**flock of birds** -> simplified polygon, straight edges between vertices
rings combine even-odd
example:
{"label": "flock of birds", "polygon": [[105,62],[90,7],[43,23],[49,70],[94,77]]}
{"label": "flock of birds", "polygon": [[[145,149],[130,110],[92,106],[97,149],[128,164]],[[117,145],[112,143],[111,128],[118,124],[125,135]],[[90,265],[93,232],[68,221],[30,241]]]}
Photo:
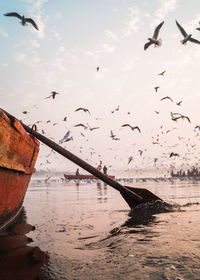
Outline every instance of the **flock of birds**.
{"label": "flock of birds", "polygon": [[[159,32],[164,23],[164,21],[162,21],[155,29],[152,37],[148,38],[149,42],[147,42],[144,46],[144,50],[146,50],[149,46],[154,45],[156,47],[157,47],[161,46],[162,42],[162,40],[160,39],[158,39]],[[180,24],[176,21],[176,24],[177,26],[184,38],[181,42],[184,46],[188,41],[198,44],[200,44],[200,41],[192,37],[192,34],[188,34]],[[200,31],[200,27],[195,28]]]}
{"label": "flock of birds", "polygon": [[[162,21],[155,29],[152,37],[148,38],[149,43],[148,41],[144,46],[144,50],[146,50],[149,46],[153,45],[156,47],[161,46],[162,40],[160,39],[158,39],[159,32],[164,23],[164,21]],[[28,18],[23,15],[21,15],[16,12],[8,12],[10,13],[5,13],[4,16],[15,17],[19,19],[21,24],[24,26],[28,23],[32,24],[32,25],[35,29],[39,30],[38,26],[32,18]],[[188,34],[184,29],[178,22],[176,19],[176,24],[177,26],[184,38],[181,42],[182,44],[186,44],[189,41],[198,44],[200,44],[200,41],[192,37],[192,34]],[[98,65],[96,68],[97,72],[101,69],[100,68]],[[200,27],[197,27],[196,30],[200,31]]]}
{"label": "flock of birds", "polygon": [[[148,42],[144,46],[144,50],[147,50],[152,44],[156,47],[161,46],[162,40],[158,38],[159,33],[165,21],[162,21],[155,29],[152,37],[148,38]],[[18,18],[23,26],[30,24],[37,30],[39,29],[36,23],[32,18],[28,18],[15,12],[10,12],[10,13],[3,14],[8,17],[14,17]],[[192,37],[192,34],[188,34],[180,24],[176,20],[176,24],[183,37],[181,42],[184,46],[188,41],[193,43],[200,44],[200,41]],[[182,114],[181,113],[171,112],[171,120],[175,122],[179,120],[187,120],[190,124],[191,122],[189,117]],[[73,136],[71,136],[71,132],[69,129],[59,141],[60,146],[61,145],[66,142],[73,140]],[[85,130],[89,130],[91,131],[95,130],[100,129],[100,126],[91,127],[89,124],[78,123],[72,127],[81,127]],[[132,131],[137,131],[141,134],[142,132],[139,126],[134,126],[128,123],[121,124],[121,128],[128,128]],[[57,95],[61,94],[55,91],[52,91],[50,95],[43,99],[51,99],[55,100]],[[92,115],[89,109],[82,107],[80,107],[75,110],[75,112],[82,111],[87,114]],[[120,140],[120,138],[110,129],[110,138],[115,141]],[[179,153],[173,151],[168,153],[168,158],[176,157],[180,157]],[[159,134],[157,134],[157,137],[152,137],[152,144],[157,144],[161,145],[159,142]],[[170,96],[165,96],[160,99],[160,101],[169,100],[170,102],[174,102]],[[128,158],[127,165],[129,165],[133,160],[134,158],[131,154]],[[111,115],[112,114],[120,110],[120,106],[119,106],[110,111]],[[139,155],[142,156],[147,149],[138,149]],[[157,74],[160,76],[165,76],[167,70],[165,70]],[[154,89],[157,94],[160,90],[160,86],[155,86]],[[200,126],[196,125],[194,129],[195,132],[200,130]],[[177,107],[182,105],[182,100],[176,102]],[[95,154],[94,148],[91,148],[91,155]],[[97,66],[95,71],[100,72],[100,66]],[[67,115],[62,119],[65,123],[67,120]],[[154,163],[158,162],[158,158],[154,158]],[[29,111],[23,111],[22,114],[27,114]],[[84,133],[81,131],[81,136],[85,137]],[[159,111],[155,110],[155,114],[159,114]],[[51,119],[45,122],[50,124]],[[200,27],[195,28],[200,32]],[[45,132],[42,128],[42,133],[45,134]],[[166,133],[168,133],[172,130],[167,130]],[[47,159],[45,163],[50,163]],[[43,121],[38,121],[35,123],[39,123]],[[54,126],[58,123],[53,123]],[[129,111],[128,114],[132,114]],[[198,132],[196,136],[199,136]],[[162,134],[164,133],[162,130]],[[49,153],[47,157],[49,157]],[[82,147],[79,148],[82,149]],[[98,156],[101,157],[101,155]]]}

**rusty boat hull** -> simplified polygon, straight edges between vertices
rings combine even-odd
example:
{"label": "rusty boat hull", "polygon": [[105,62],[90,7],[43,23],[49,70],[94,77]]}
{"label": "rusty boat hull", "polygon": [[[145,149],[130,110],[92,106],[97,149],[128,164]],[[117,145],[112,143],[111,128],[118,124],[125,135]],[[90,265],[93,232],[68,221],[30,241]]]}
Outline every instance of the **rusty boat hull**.
{"label": "rusty boat hull", "polygon": [[35,165],[39,151],[39,141],[34,137],[28,134],[24,129],[18,120],[8,118],[6,114],[0,109],[0,229],[4,227],[20,211],[32,174],[35,172]]}

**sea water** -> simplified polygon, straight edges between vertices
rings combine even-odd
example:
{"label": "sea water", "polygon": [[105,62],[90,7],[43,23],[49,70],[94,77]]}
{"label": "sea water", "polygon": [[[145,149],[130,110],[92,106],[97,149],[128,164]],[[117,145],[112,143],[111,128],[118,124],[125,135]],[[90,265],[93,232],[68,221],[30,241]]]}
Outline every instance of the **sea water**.
{"label": "sea water", "polygon": [[200,217],[200,181],[196,180],[164,179],[123,179],[119,182],[124,185],[148,189],[174,207],[172,211],[142,217],[142,213],[138,212],[134,215],[119,192],[102,182],[63,182],[57,179],[46,182],[40,179],[31,180],[24,202],[27,223],[35,227],[35,231],[31,231],[26,235],[32,240],[28,246],[38,247],[48,255],[48,260],[41,268],[38,279],[73,279],[79,280],[93,279],[103,280],[126,279],[143,280],[150,279],[154,280],[167,279],[171,280],[180,279],[200,279]]}

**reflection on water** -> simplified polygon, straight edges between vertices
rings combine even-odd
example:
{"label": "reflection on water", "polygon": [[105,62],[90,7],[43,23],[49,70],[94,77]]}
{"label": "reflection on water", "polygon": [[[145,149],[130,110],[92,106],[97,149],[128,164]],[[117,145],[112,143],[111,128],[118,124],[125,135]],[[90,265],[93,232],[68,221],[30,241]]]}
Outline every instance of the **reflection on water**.
{"label": "reflection on water", "polygon": [[35,230],[35,226],[30,225],[26,221],[26,216],[24,207],[15,221],[8,227],[0,233],[0,276],[2,280],[27,280],[36,279],[39,275],[41,267],[46,263],[48,259],[48,255],[41,251],[39,247],[31,246],[32,241],[33,242],[32,238],[26,236],[31,231]]}
{"label": "reflection on water", "polygon": [[163,211],[159,214],[155,214],[149,204],[145,209],[145,213],[139,208],[132,213],[120,193],[102,182],[54,182],[50,181],[46,183],[35,180],[30,183],[24,204],[27,215],[27,223],[34,225],[36,229],[24,234],[25,246],[29,248],[39,247],[41,252],[48,252],[48,262],[41,266],[43,278],[39,279],[117,279],[151,279],[155,280],[166,279],[198,279],[200,255],[199,250],[199,236],[200,224],[199,220],[200,200],[200,182],[196,181],[166,180],[137,180],[133,179],[119,182],[123,185],[127,185],[149,189],[158,196],[164,199],[167,204],[156,206]]}

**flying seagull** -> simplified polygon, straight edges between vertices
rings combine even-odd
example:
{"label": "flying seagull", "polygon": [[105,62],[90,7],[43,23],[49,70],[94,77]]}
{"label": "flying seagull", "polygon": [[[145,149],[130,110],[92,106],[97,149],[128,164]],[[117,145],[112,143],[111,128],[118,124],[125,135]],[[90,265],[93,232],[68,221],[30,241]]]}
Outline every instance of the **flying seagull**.
{"label": "flying seagull", "polygon": [[130,156],[128,159],[128,164],[133,160],[133,156]]}
{"label": "flying seagull", "polygon": [[198,125],[196,126],[195,127],[195,131],[196,129],[200,130],[200,126]]}
{"label": "flying seagull", "polygon": [[88,109],[84,108],[78,108],[74,111],[76,112],[82,110],[85,112],[88,112],[90,115],[90,111]]}
{"label": "flying seagull", "polygon": [[111,135],[109,136],[113,139],[111,140],[121,140],[117,137],[116,136],[111,129]]}
{"label": "flying seagull", "polygon": [[179,154],[177,153],[171,152],[170,155],[170,157],[177,156],[179,156]]}
{"label": "flying seagull", "polygon": [[179,119],[184,119],[182,120],[187,119],[188,122],[191,123],[190,118],[186,116],[182,115],[176,117],[174,116],[173,115],[171,119],[174,121],[177,121]]}
{"label": "flying seagull", "polygon": [[167,99],[168,99],[172,102],[173,102],[172,98],[168,96],[161,98],[160,101]]}
{"label": "flying seagull", "polygon": [[51,98],[55,99],[55,96],[58,94],[60,94],[54,91],[52,91],[50,96],[46,97],[45,99],[53,97]]}
{"label": "flying seagull", "polygon": [[[66,141],[69,140],[70,132],[69,130],[64,136],[63,138],[59,140],[59,144],[61,144]],[[70,136],[70,138],[71,138],[71,137]]]}
{"label": "flying seagull", "polygon": [[153,36],[152,38],[148,38],[149,42],[147,42],[144,46],[144,50],[146,50],[150,45],[154,44],[155,47],[161,46],[161,39],[158,40],[158,38],[157,40],[160,29],[164,23],[164,21],[162,22],[156,27],[154,31]]}
{"label": "flying seagull", "polygon": [[134,131],[136,128],[141,134],[141,131],[139,127],[137,126],[134,127],[128,124],[124,124],[120,127],[129,127]]}
{"label": "flying seagull", "polygon": [[88,127],[85,125],[81,123],[73,126],[76,127],[82,127],[86,130]]}
{"label": "flying seagull", "polygon": [[165,69],[164,72],[163,70],[160,74],[159,72],[158,75],[163,76],[164,76],[164,75],[166,71]]}
{"label": "flying seagull", "polygon": [[111,129],[111,135],[110,136],[112,139],[116,137],[116,136]]}
{"label": "flying seagull", "polygon": [[188,40],[189,41],[195,43],[200,44],[200,41],[196,40],[197,39],[192,38],[192,34],[187,34],[186,32],[180,24],[176,21],[176,23],[180,31],[184,38],[185,39],[181,40],[182,45],[183,44],[186,44]]}
{"label": "flying seagull", "polygon": [[178,102],[176,102],[176,105],[181,106],[182,100]]}
{"label": "flying seagull", "polygon": [[154,87],[154,88],[156,92],[157,94],[157,92],[160,87],[158,86]]}
{"label": "flying seagull", "polygon": [[87,125],[90,131],[92,131],[96,129],[99,129],[101,127],[90,127],[90,126],[87,122]]}
{"label": "flying seagull", "polygon": [[142,150],[138,150],[140,154],[141,157],[143,152]]}
{"label": "flying seagull", "polygon": [[16,17],[21,20],[21,24],[24,26],[27,25],[27,22],[32,24],[38,31],[39,29],[38,27],[32,18],[26,18],[24,15],[22,16],[15,12],[11,12],[9,13],[4,14],[4,16],[12,16]]}
{"label": "flying seagull", "polygon": [[[200,31],[200,26],[195,29],[199,31]],[[200,25],[200,20],[199,23]]]}

